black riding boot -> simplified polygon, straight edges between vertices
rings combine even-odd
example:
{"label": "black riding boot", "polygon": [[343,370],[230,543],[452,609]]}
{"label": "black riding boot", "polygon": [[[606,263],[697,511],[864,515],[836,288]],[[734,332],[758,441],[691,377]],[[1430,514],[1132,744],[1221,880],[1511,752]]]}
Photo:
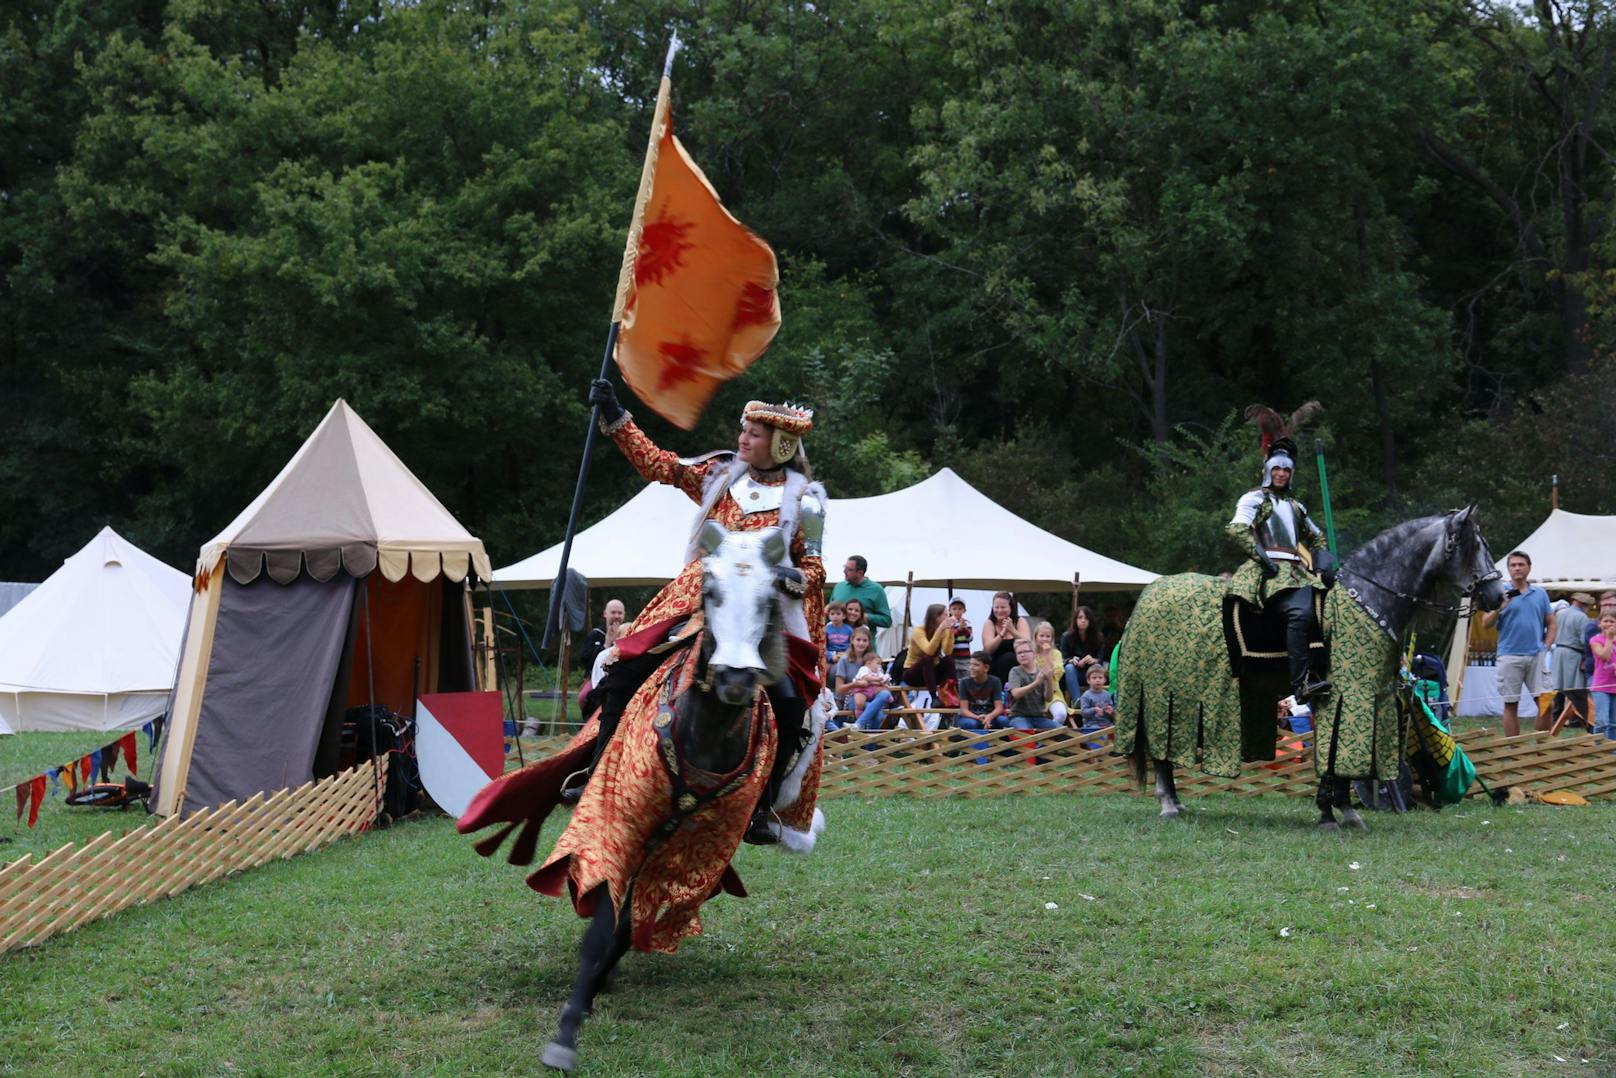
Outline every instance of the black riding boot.
{"label": "black riding boot", "polygon": [[1284,622],[1286,642],[1292,691],[1298,701],[1303,702],[1328,693],[1331,688],[1329,681],[1312,676],[1309,636],[1315,624],[1313,589],[1304,587],[1285,590],[1274,597]]}
{"label": "black riding boot", "polygon": [[587,698],[587,705],[600,707],[599,728],[590,763],[581,776],[563,787],[559,797],[564,804],[575,804],[581,797],[588,780],[613,735],[630,700],[666,656],[658,654],[649,654],[628,660],[621,660],[608,667],[599,685],[593,687]]}
{"label": "black riding boot", "polygon": [[779,842],[779,836],[769,827],[773,814],[773,806],[778,797],[786,775],[802,745],[807,707],[788,678],[783,678],[767,690],[776,727],[777,747],[770,775],[744,838],[746,842],[757,845],[768,845]]}

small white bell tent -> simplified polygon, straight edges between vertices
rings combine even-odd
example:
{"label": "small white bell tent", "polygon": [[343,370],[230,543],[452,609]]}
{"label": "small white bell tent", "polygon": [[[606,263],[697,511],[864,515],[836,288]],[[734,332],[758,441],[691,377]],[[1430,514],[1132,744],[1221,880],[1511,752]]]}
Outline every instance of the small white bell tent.
{"label": "small white bell tent", "polygon": [[136,727],[162,713],[173,681],[190,591],[188,578],[105,527],[51,576],[0,617],[0,732],[89,730],[106,731]]}

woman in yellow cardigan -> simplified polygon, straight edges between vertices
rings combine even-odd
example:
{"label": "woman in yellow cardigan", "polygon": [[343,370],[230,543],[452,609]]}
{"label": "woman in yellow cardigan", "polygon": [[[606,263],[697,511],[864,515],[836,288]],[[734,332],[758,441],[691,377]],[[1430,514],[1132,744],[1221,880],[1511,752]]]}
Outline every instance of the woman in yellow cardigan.
{"label": "woman in yellow cardigan", "polygon": [[934,603],[928,607],[922,626],[912,627],[908,641],[906,663],[902,679],[908,685],[927,688],[936,703],[939,682],[947,679],[947,669],[944,665],[952,650],[957,620],[946,615],[944,604]]}

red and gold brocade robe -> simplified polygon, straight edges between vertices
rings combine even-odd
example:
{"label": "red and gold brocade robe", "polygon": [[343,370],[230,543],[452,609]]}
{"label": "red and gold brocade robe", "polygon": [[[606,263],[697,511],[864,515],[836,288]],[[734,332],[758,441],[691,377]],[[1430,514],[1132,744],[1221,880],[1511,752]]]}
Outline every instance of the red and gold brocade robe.
{"label": "red and gold brocade robe", "polygon": [[[698,505],[704,502],[704,482],[709,474],[727,469],[734,457],[725,455],[689,462],[659,447],[626,415],[622,425],[609,434],[628,460],[645,480],[676,486]],[[693,560],[651,600],[630,625],[625,626],[621,637],[628,638],[660,624],[671,625],[692,615],[701,608],[702,574],[700,560]],[[820,556],[807,554],[800,528],[792,537],[789,551],[792,564],[804,575],[806,585],[802,606],[816,663],[817,683],[823,685],[825,571]],[[737,502],[730,491],[725,491],[708,516],[731,531],[752,531],[780,525],[780,510],[766,509],[749,512]],[[812,700],[817,693],[817,686],[805,698]],[[769,482],[754,472],[754,481]]]}

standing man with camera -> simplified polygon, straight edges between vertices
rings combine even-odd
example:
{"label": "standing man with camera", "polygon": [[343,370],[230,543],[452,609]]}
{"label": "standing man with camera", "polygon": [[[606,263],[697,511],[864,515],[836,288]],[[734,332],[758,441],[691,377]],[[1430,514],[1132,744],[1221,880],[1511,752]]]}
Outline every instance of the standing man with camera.
{"label": "standing man with camera", "polygon": [[[1496,673],[1498,691],[1503,701],[1503,730],[1506,737],[1519,735],[1518,703],[1522,692],[1536,695],[1540,681],[1542,651],[1554,646],[1557,633],[1557,621],[1546,592],[1528,582],[1532,559],[1523,551],[1517,549],[1507,556],[1506,565],[1512,586],[1499,610],[1483,613],[1482,627],[1498,626]],[[1549,729],[1547,724],[1540,708],[1536,729]]]}

